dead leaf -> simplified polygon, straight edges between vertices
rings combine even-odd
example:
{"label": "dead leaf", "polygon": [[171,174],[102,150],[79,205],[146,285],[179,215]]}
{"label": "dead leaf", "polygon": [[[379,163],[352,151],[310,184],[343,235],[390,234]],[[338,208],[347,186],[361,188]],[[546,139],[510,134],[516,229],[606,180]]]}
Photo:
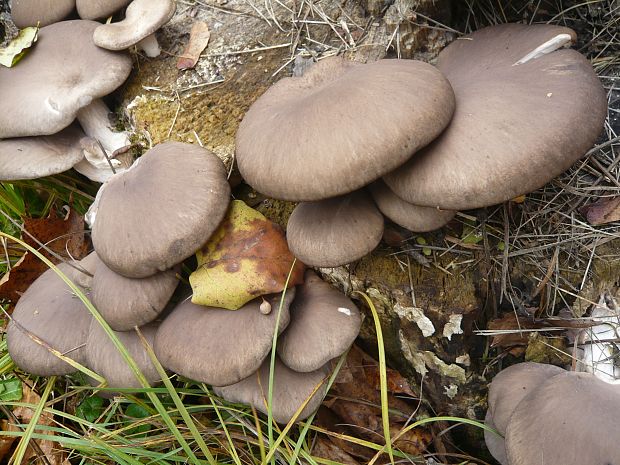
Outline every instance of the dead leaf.
{"label": "dead leaf", "polygon": [[593,225],[601,225],[620,220],[620,196],[608,199],[603,199],[581,208],[580,211],[586,218],[589,223]]}
{"label": "dead leaf", "polygon": [[[83,216],[77,214],[73,209],[63,218],[50,216],[46,218],[37,219],[25,218],[24,223],[24,229],[58,255],[66,259],[74,258],[81,259],[87,254],[89,245],[84,233],[85,228]],[[41,274],[47,270],[47,266],[33,254],[26,251],[22,257],[0,281],[0,298],[11,302],[10,311],[23,293]],[[54,263],[59,263],[58,259],[48,251],[41,248],[25,231],[22,235],[25,242],[35,248]]]}
{"label": "dead leaf", "polygon": [[323,436],[319,436],[315,442],[312,451],[313,456],[322,458],[346,465],[359,465],[359,462],[329,439]]}
{"label": "dead leaf", "polygon": [[[32,459],[44,455],[50,465],[70,465],[65,450],[58,447],[55,442],[48,440],[35,440],[33,439],[26,450],[23,461],[23,463],[28,463]],[[13,410],[13,414],[18,421],[23,425],[27,425],[32,419],[34,412],[33,408],[22,406],[24,407],[17,407]],[[21,402],[36,406],[40,400],[40,396],[23,383],[23,394]],[[56,426],[52,413],[43,411],[39,417],[38,425],[47,427]],[[23,427],[18,426],[10,421],[2,422],[2,431],[23,431]],[[46,430],[45,434],[52,435],[55,433]],[[32,463],[46,463],[42,459]],[[38,446],[34,448],[33,441]]]}
{"label": "dead leaf", "polygon": [[202,21],[196,21],[193,25],[191,29],[189,41],[177,63],[177,68],[180,70],[194,68],[198,61],[201,54],[208,45],[210,37],[210,31],[207,24]]}
{"label": "dead leaf", "polygon": [[19,31],[19,34],[4,47],[0,49],[0,65],[7,67],[11,67],[17,64],[20,59],[26,54],[28,50],[37,40],[39,29],[38,27],[27,27]]}
{"label": "dead leaf", "polygon": [[[243,201],[234,200],[222,223],[203,248],[197,252],[198,268],[189,277],[193,292],[192,302],[201,305],[235,310],[259,296],[282,291],[295,259],[289,249],[282,229],[257,211],[247,206]],[[305,265],[297,260],[293,269],[288,287],[303,283]]]}
{"label": "dead leaf", "polygon": [[[2,437],[0,434],[0,461],[4,462],[7,455],[11,450],[16,439],[16,437]],[[0,431],[10,431],[9,424],[7,420],[0,420]]]}
{"label": "dead leaf", "polygon": [[509,349],[510,353],[516,356],[523,355],[528,344],[528,340],[529,332],[519,332],[519,329],[530,329],[539,327],[539,325],[523,320],[517,320],[517,316],[513,313],[508,313],[499,318],[489,321],[488,326],[488,330],[514,330],[511,333],[494,335],[491,340],[491,347],[499,347],[505,349]]}
{"label": "dead leaf", "polygon": [[[330,393],[333,397],[326,402],[317,420],[325,429],[339,433],[361,438],[379,444],[383,435],[379,373],[379,366],[377,362],[358,347],[353,345]],[[395,370],[387,369],[388,385],[388,403],[391,410],[402,414],[395,413],[390,416],[390,430],[393,436],[400,432],[411,413],[416,409],[418,401],[414,390],[406,379]],[[424,452],[433,439],[429,429],[425,427],[415,429],[404,434],[395,445],[402,450],[417,456]],[[376,452],[339,437],[330,436],[330,440],[349,455],[367,462]],[[410,400],[403,398],[402,394],[410,395]]]}

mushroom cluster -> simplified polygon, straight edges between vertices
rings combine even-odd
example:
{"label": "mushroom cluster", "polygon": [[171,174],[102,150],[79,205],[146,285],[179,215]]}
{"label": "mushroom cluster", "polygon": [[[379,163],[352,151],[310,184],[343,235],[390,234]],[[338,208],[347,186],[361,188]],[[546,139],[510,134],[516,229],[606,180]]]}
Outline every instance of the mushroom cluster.
{"label": "mushroom cluster", "polygon": [[530,362],[513,365],[499,373],[489,386],[488,409],[485,423],[498,431],[503,437],[485,430],[485,440],[490,453],[503,465],[532,465],[546,463],[569,465],[598,464],[617,464],[620,457],[620,444],[617,440],[618,429],[617,420],[620,413],[620,387],[605,382],[591,374],[566,371],[558,367]]}
{"label": "mushroom cluster", "polygon": [[124,21],[104,25],[90,19],[105,18],[130,2],[78,2],[77,9],[83,20],[58,21],[69,15],[76,7],[76,1],[49,1],[17,0],[12,2],[12,17],[19,27],[43,25],[38,34],[37,43],[14,68],[0,67],[0,92],[3,96],[0,109],[0,180],[33,179],[62,172],[72,168],[96,182],[105,182],[115,171],[121,171],[131,165],[131,158],[127,156],[116,158],[131,144],[127,133],[113,131],[108,119],[109,111],[101,99],[119,87],[127,79],[133,63],[128,55],[119,51],[141,42],[150,56],[156,56],[159,49],[153,32],[172,17],[176,5],[170,0],[156,2],[136,0],[127,7]]}
{"label": "mushroom cluster", "polygon": [[[289,221],[286,234],[292,251],[309,265],[330,267],[349,263],[360,258],[378,245],[384,225],[380,213],[404,227],[419,232],[434,230],[449,222],[457,210],[478,208],[502,202],[536,189],[567,169],[587,151],[603,128],[606,110],[606,93],[587,59],[574,50],[562,48],[574,42],[576,33],[568,28],[548,25],[505,24],[486,28],[456,40],[439,54],[437,67],[415,61],[385,60],[363,65],[335,57],[321,60],[300,77],[284,78],[273,86],[249,109],[238,130],[236,151],[238,166],[245,180],[258,191],[274,198],[300,202]],[[369,185],[370,196],[357,190]]]}
{"label": "mushroom cluster", "polygon": [[110,50],[125,50],[135,45],[143,51],[148,57],[157,57],[161,52],[154,32],[173,17],[176,3],[172,0],[53,0],[13,0],[11,7],[11,15],[14,22],[19,28],[38,25],[45,26],[58,22],[70,16],[73,11],[77,9],[77,15],[84,20],[99,20],[111,17],[124,9],[124,19],[119,22],[101,25],[94,30],[94,42],[97,46]]}
{"label": "mushroom cluster", "polygon": [[[293,284],[304,283],[280,293],[285,283],[276,288],[273,271],[264,288],[253,290],[254,298],[237,310],[198,305],[186,299],[174,307],[162,322],[160,316],[177,288],[179,264],[206,246],[212,236],[222,238],[218,230],[230,235],[226,212],[236,212],[229,204],[230,190],[224,165],[219,158],[201,147],[169,141],[156,146],[144,154],[127,170],[112,177],[101,189],[92,235],[95,251],[80,262],[81,272],[64,263],[60,268],[88,296],[151,383],[157,383],[159,376],[133,328],[139,327],[165,368],[194,380],[216,386],[221,395],[231,400],[252,403],[260,410],[265,410],[262,377],[268,376],[269,358],[275,333],[280,335],[277,351],[273,413],[278,421],[288,421],[307,398],[312,397],[301,415],[306,416],[317,408],[325,392],[324,380],[330,361],[345,352],[357,336],[361,323],[360,312],[350,300],[308,270],[303,277],[303,265],[296,266],[300,279],[293,280]],[[57,357],[59,353],[94,370],[105,378],[111,388],[140,387],[139,383],[103,329],[55,272],[50,270],[38,279],[18,303],[8,330],[9,351],[19,367],[38,375],[67,374],[75,370],[75,365]],[[265,244],[252,240],[242,246],[244,251],[264,256]],[[294,258],[286,247],[285,235],[280,231],[278,239],[284,246],[272,246],[280,255],[283,247],[288,255],[287,271]],[[224,257],[231,273],[237,272],[242,258],[236,255]],[[72,321],[75,333],[67,337],[66,321]],[[264,265],[258,272],[270,271]],[[265,235],[262,230],[257,232],[259,238]]]}

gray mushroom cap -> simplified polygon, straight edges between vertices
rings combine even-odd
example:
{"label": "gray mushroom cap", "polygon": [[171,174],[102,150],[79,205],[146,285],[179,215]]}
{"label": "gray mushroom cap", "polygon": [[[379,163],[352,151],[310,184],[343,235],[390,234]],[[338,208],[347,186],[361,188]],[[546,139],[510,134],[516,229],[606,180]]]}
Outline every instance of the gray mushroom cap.
{"label": "gray mushroom cap", "polygon": [[0,67],[0,121],[0,139],[5,138],[55,134],[68,126],[75,118],[79,110],[93,101],[110,93],[123,83],[131,71],[132,63],[128,55],[101,49],[93,43],[92,35],[98,23],[90,21],[75,20],[56,23],[40,29],[38,42],[14,68]]}
{"label": "gray mushroom cap", "polygon": [[[257,370],[271,349],[276,323],[281,294],[265,296],[273,311],[266,315],[260,312],[261,298],[253,300],[238,310],[234,311],[196,305],[188,301],[181,303],[162,323],[156,336],[154,348],[158,358],[164,367],[193,380],[217,386],[234,384],[249,376]],[[289,324],[289,306],[295,295],[294,289],[289,289],[286,293],[283,303],[278,332],[282,332]]]}
{"label": "gray mushroom cap", "polygon": [[228,208],[230,193],[226,170],[221,160],[209,151],[198,146],[176,142],[167,142],[156,146],[148,151],[129,169],[112,177],[106,184],[102,192],[92,233],[93,244],[100,259],[112,270],[126,277],[143,278],[168,269],[192,255],[205,243],[221,222]]}
{"label": "gray mushroom cap", "polygon": [[38,24],[42,27],[59,21],[68,16],[75,7],[75,0],[11,0],[11,17],[16,26],[21,29],[30,26],[35,26]]}
{"label": "gray mushroom cap", "polygon": [[131,0],[76,0],[77,11],[80,18],[92,20],[109,17],[117,11],[123,8],[131,2]]}
{"label": "gray mushroom cap", "polygon": [[384,215],[395,223],[411,231],[418,232],[426,232],[435,230],[440,228],[447,224],[455,216],[456,212],[452,210],[442,210],[437,208],[420,206],[409,203],[403,200],[391,191],[391,189],[381,180],[379,180],[369,186],[369,190],[378,208]]}
{"label": "gray mushroom cap", "polygon": [[160,28],[163,24],[167,23],[174,14],[175,10],[175,2],[168,0],[133,0],[126,10],[125,17],[122,21],[114,23],[100,25],[94,32],[93,40],[95,44],[109,50],[122,50],[136,44]]}
{"label": "gray mushroom cap", "polygon": [[80,145],[80,141],[85,135],[77,125],[72,125],[51,136],[25,137],[0,140],[0,180],[8,181],[13,180],[34,179],[67,171],[84,158]]}
{"label": "gray mushroom cap", "polygon": [[[489,386],[488,407],[485,423],[499,431],[502,435],[506,434],[507,425],[516,407],[526,395],[535,390],[551,377],[567,372],[558,366],[529,362],[517,364],[503,370],[495,376]],[[495,434],[484,431],[485,441],[490,452],[501,464],[507,464],[504,440]]]}
{"label": "gray mushroom cap", "polygon": [[[310,400],[296,419],[301,420],[306,418],[318,409],[326,392],[326,378],[329,372],[328,366],[324,366],[317,370],[305,373],[300,373],[290,369],[276,357],[275,363],[272,413],[274,420],[279,423],[288,423],[308,397]],[[270,365],[270,357],[267,357],[257,372],[237,383],[229,386],[214,388],[214,392],[230,402],[238,402],[251,405],[267,415],[267,405]],[[312,394],[317,385],[319,387],[316,392]]]}
{"label": "gray mushroom cap", "polygon": [[353,262],[372,251],[380,242],[384,227],[384,219],[369,195],[361,190],[343,196],[315,202],[303,202],[297,205],[290,217],[287,226],[287,241],[291,252],[305,264],[318,267],[334,267]]}
{"label": "gray mushroom cap", "polygon": [[275,84],[252,105],[240,125],[236,137],[236,159],[243,178],[258,191],[272,198],[295,201],[314,201],[349,193],[364,186],[401,165],[419,149],[435,138],[447,126],[454,110],[454,96],[449,84],[437,69],[426,63],[410,60],[382,60],[364,65],[344,60],[340,56],[321,60],[300,77],[284,78]]}
{"label": "gray mushroom cap", "polygon": [[[44,346],[33,340],[28,333],[43,341],[50,347],[81,364],[85,362],[85,345],[92,316],[89,311],[79,299],[54,271],[50,269],[43,273],[27,290],[18,301],[7,329],[7,341],[9,354],[18,367],[29,373],[40,376],[65,375],[76,371],[72,366],[57,357]],[[67,264],[61,264],[57,267],[73,281],[77,280],[77,271]]]}
{"label": "gray mushroom cap", "polygon": [[361,316],[358,309],[349,298],[327,283],[323,281],[311,270],[306,270],[304,284],[297,287],[296,295],[290,309],[291,322],[278,341],[277,348],[278,355],[284,364],[297,372],[308,372],[316,370],[343,353],[349,348],[359,333],[361,322]]}
{"label": "gray mushroom cap", "polygon": [[537,465],[543,463],[569,465],[615,465],[620,463],[620,448],[618,418],[620,418],[620,387],[603,381],[588,373],[565,372],[552,377],[525,397],[515,409],[508,423],[505,440],[509,465]]}
{"label": "gray mushroom cap", "polygon": [[179,268],[174,268],[163,272],[159,272],[150,277],[139,279],[125,277],[111,270],[94,254],[97,261],[96,270],[93,278],[91,295],[92,301],[108,324],[116,331],[128,331],[136,326],[140,326],[155,320],[162,311],[170,299],[179,282],[176,274]]}
{"label": "gray mushroom cap", "polygon": [[[456,111],[447,129],[434,141],[404,165],[385,177],[386,182],[396,195],[413,204],[455,210],[469,209],[496,204],[537,189],[567,169],[590,148],[602,130],[606,114],[607,101],[604,90],[589,61],[577,51],[568,49],[552,51],[563,43],[568,43],[576,37],[572,29],[548,25],[504,24],[483,29],[456,40],[440,53],[437,65],[451,83],[456,97]],[[530,53],[544,45],[545,53],[533,58]]]}
{"label": "gray mushroom cap", "polygon": [[[86,364],[94,371],[105,378],[109,387],[114,388],[138,388],[142,386],[109,337],[98,322],[93,319],[90,326],[85,352]],[[160,377],[136,331],[132,330],[124,332],[114,332],[117,337],[137,364],[149,383],[153,385],[160,381]],[[140,327],[140,330],[148,343],[152,346],[158,326],[158,324],[153,323]]]}

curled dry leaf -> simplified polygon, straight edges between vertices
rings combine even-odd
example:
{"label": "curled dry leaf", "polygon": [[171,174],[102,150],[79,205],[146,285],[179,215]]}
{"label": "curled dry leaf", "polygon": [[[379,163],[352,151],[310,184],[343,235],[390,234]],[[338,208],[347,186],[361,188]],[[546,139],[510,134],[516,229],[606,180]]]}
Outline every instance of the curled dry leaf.
{"label": "curled dry leaf", "polygon": [[[38,458],[34,463],[47,463],[50,465],[70,465],[66,451],[59,446],[56,442],[48,440],[37,440],[31,439],[31,442],[26,450],[22,463],[31,463],[31,459]],[[20,424],[27,425],[31,420],[33,416],[35,406],[40,402],[40,396],[34,391],[24,384],[21,402],[32,405],[32,408],[24,406],[16,407],[12,413],[15,418]],[[50,427],[57,426],[51,413],[43,411],[40,416],[37,424],[43,427]],[[18,426],[11,420],[5,420],[0,423],[0,430],[14,432],[23,431],[23,427]],[[7,454],[11,448],[13,443],[18,438],[8,438],[0,441],[0,454],[4,453]],[[54,435],[54,432],[49,430],[44,431],[46,435]],[[4,457],[0,455],[0,461]]]}
{"label": "curled dry leaf", "polygon": [[248,302],[262,295],[282,292],[289,273],[292,269],[289,287],[302,283],[305,265],[294,258],[289,249],[282,229],[258,212],[240,201],[233,201],[229,210],[222,223],[202,249],[197,252],[198,268],[189,277],[193,292],[192,302],[196,304],[234,310],[238,309]]}
{"label": "curled dry leaf", "polygon": [[499,333],[491,338],[491,347],[498,347],[504,349],[508,349],[510,353],[516,356],[523,355],[528,344],[528,337],[529,333],[519,332],[519,329],[525,329],[530,328],[527,321],[519,321],[514,313],[508,313],[499,318],[492,320],[488,323],[488,329],[500,331],[506,330],[515,331],[508,333]]}
{"label": "curled dry leaf", "polygon": [[359,462],[353,458],[353,457],[327,438],[320,435],[314,443],[312,450],[313,456],[333,461],[340,464],[351,465],[359,465]]}
{"label": "curled dry leaf", "polygon": [[581,212],[586,218],[589,223],[593,225],[601,225],[616,221],[620,221],[620,196],[608,199],[603,199],[588,205],[581,208]]}
{"label": "curled dry leaf", "polygon": [[210,31],[207,24],[202,21],[196,21],[193,25],[191,29],[189,41],[177,63],[177,68],[180,70],[194,68],[198,61],[201,54],[208,45],[210,37]]}
{"label": "curled dry leaf", "polygon": [[18,62],[24,55],[32,45],[36,42],[39,29],[38,27],[26,27],[20,31],[16,38],[13,39],[6,47],[0,48],[0,65],[7,67],[11,67],[17,64]]}
{"label": "curled dry leaf", "polygon": [[[319,412],[318,423],[330,431],[360,438],[377,443],[383,435],[379,374],[379,367],[376,361],[356,346],[353,346],[330,392],[332,398],[326,401]],[[393,438],[401,431],[409,416],[416,408],[419,402],[414,390],[405,378],[395,370],[387,369],[388,403],[393,413],[390,417],[390,430]],[[394,446],[411,455],[420,455],[425,451],[433,438],[428,428],[416,428],[400,436]],[[329,436],[329,440],[336,445],[338,449],[355,458],[367,461],[374,455],[374,451],[340,437]],[[338,461],[337,455],[330,458]],[[406,401],[406,395],[411,398]]]}
{"label": "curled dry leaf", "polygon": [[[74,258],[78,260],[86,256],[89,244],[84,234],[85,226],[83,216],[77,214],[73,209],[64,218],[52,216],[38,219],[25,218],[24,223],[24,229],[57,255],[67,259]],[[21,258],[0,281],[0,300],[4,299],[11,303],[10,311],[21,295],[41,274],[47,270],[47,266],[33,254],[26,252]],[[25,231],[22,236],[26,243],[39,250],[42,254],[56,264],[59,260],[47,250],[41,248]]]}

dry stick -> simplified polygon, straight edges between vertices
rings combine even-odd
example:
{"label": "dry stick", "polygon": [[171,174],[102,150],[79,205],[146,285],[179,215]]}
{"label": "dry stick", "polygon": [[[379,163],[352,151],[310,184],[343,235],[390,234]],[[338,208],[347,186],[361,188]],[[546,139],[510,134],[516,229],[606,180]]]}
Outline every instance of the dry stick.
{"label": "dry stick", "polygon": [[116,174],[116,171],[106,151],[100,141],[101,140],[95,139],[107,162],[113,174]]}
{"label": "dry stick", "polygon": [[[600,175],[598,177],[595,181],[591,183],[591,187],[596,186],[607,176],[616,187],[620,187],[620,184],[614,176],[608,171],[620,162],[620,157],[617,157],[606,169],[599,161],[594,158],[590,159],[597,168],[604,173],[604,176]],[[587,152],[586,153],[584,159],[607,147],[612,145],[617,142],[620,142],[620,135],[609,140],[594,147]],[[580,204],[581,200],[577,200],[565,213],[572,213]]]}

